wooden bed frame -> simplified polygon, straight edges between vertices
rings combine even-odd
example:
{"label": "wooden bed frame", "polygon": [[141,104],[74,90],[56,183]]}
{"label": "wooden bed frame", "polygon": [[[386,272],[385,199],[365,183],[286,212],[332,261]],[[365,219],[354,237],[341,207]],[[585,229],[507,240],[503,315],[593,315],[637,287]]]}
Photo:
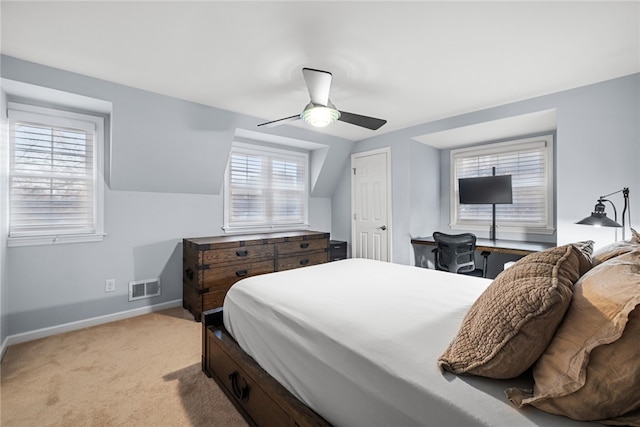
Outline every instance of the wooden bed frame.
{"label": "wooden bed frame", "polygon": [[[223,307],[202,312],[202,370],[208,377],[213,378],[250,426],[330,427],[333,425],[299,400],[273,377],[258,365],[256,361],[244,351],[225,328],[223,318]],[[551,422],[552,425],[570,425],[577,425],[581,423],[557,415],[557,422]],[[585,426],[597,425],[586,421]]]}
{"label": "wooden bed frame", "polygon": [[251,426],[274,426],[327,427],[332,425],[299,400],[258,365],[255,360],[245,353],[223,326],[223,308],[216,308],[202,313],[203,334],[202,369],[208,377],[212,377]]}

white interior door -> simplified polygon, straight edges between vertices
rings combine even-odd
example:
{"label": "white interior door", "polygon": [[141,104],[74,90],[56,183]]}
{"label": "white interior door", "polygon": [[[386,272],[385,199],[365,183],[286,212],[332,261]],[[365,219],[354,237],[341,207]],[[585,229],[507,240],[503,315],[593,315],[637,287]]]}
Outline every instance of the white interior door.
{"label": "white interior door", "polygon": [[386,261],[390,261],[391,257],[390,203],[391,199],[389,178],[390,174],[390,150],[388,148],[379,150],[353,154],[352,161],[352,256],[356,258],[365,258]]}

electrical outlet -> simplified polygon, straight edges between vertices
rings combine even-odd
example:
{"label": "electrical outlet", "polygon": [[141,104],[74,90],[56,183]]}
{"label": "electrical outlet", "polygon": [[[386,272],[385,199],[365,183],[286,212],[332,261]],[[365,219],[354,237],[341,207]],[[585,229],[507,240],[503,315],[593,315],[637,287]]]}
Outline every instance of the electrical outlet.
{"label": "electrical outlet", "polygon": [[107,279],[105,285],[105,292],[111,292],[115,291],[115,279]]}

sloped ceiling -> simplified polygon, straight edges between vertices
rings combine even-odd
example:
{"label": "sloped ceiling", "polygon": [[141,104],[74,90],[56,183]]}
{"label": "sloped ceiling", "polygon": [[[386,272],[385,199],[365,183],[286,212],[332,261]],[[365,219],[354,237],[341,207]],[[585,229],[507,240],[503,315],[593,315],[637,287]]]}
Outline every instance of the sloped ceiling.
{"label": "sloped ceiling", "polygon": [[[413,125],[640,72],[640,2],[634,1],[483,2],[301,1],[272,2],[222,1],[120,1],[110,2],[9,1],[1,1],[1,50],[3,54],[255,117],[255,124],[299,113],[309,100],[301,72],[302,67],[317,68],[333,72],[331,99],[341,110],[387,119],[388,123],[376,132],[339,122],[319,132],[355,141]],[[292,126],[307,126],[300,121]]]}

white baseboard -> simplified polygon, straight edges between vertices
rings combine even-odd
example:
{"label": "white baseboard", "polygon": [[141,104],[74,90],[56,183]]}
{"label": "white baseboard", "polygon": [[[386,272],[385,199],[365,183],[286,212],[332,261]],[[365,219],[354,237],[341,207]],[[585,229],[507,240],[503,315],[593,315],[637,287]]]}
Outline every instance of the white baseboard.
{"label": "white baseboard", "polygon": [[8,338],[5,338],[1,344],[0,345],[0,362],[4,356],[5,352],[5,351],[8,346],[7,341],[8,343]]}
{"label": "white baseboard", "polygon": [[40,329],[32,331],[8,336],[4,341],[0,349],[0,361],[6,350],[9,346],[42,338],[58,334],[116,321],[154,312],[182,306],[182,299],[172,301],[111,314],[68,323]]}

